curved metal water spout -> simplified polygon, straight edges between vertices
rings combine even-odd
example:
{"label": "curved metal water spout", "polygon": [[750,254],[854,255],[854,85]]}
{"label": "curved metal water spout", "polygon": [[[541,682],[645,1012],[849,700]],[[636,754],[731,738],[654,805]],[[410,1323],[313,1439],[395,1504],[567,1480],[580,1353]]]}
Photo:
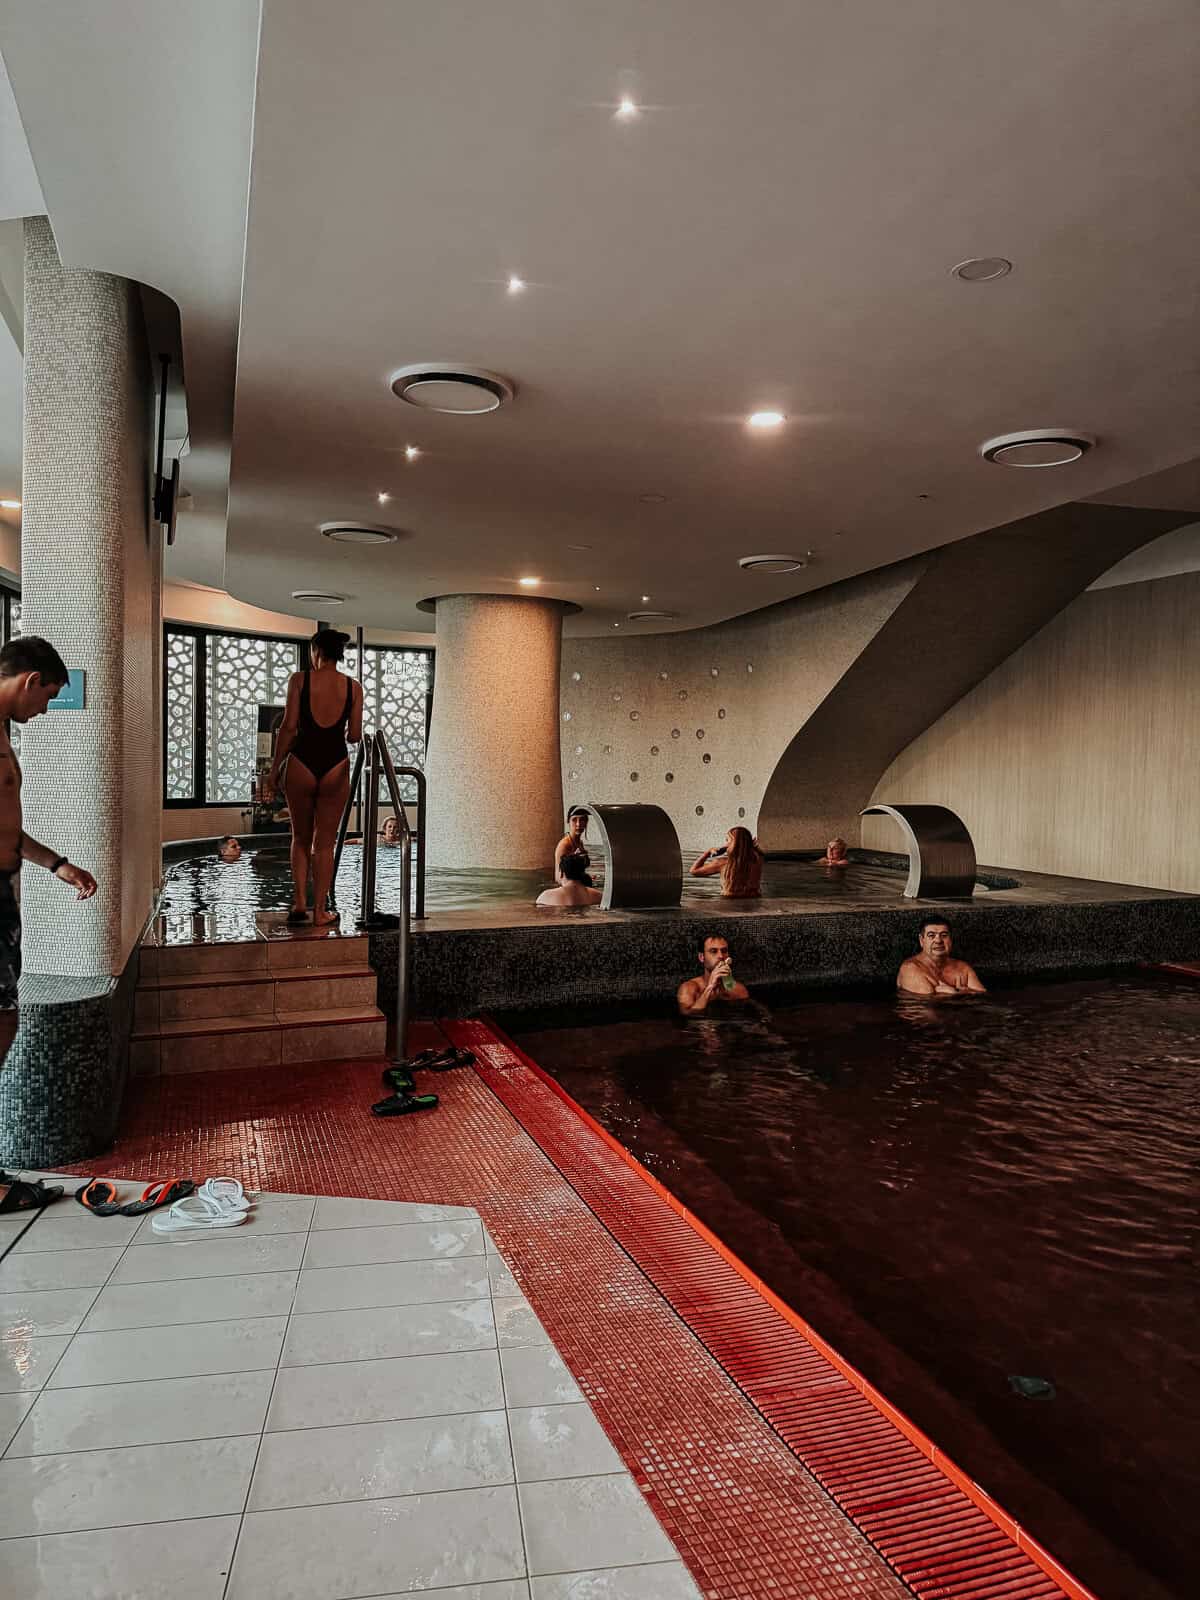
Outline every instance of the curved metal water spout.
{"label": "curved metal water spout", "polygon": [[653,804],[601,804],[587,801],[584,806],[597,827],[606,853],[607,862],[601,909],[672,907],[681,904],[682,864],[678,835],[667,812]]}
{"label": "curved metal water spout", "polygon": [[908,898],[959,899],[974,896],[976,857],[972,839],[962,820],[948,808],[936,805],[896,805],[877,803],[863,809],[859,815],[882,814],[890,816],[898,823],[907,840],[909,856],[909,874],[903,895]]}

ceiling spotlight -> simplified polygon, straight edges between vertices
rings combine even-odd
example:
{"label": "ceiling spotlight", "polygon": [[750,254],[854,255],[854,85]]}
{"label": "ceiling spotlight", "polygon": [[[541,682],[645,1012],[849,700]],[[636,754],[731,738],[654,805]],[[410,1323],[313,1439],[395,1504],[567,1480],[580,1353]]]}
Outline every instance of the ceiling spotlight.
{"label": "ceiling spotlight", "polygon": [[629,96],[624,96],[620,101],[615,113],[615,119],[628,121],[636,118],[639,114],[639,108],[635,101]]}
{"label": "ceiling spotlight", "polygon": [[1012,262],[1004,258],[995,257],[969,258],[957,264],[952,270],[952,274],[967,282],[988,282],[1005,276],[1012,271]]}
{"label": "ceiling spotlight", "polygon": [[20,510],[22,506],[22,501],[13,499],[0,500],[0,508],[8,510]]}
{"label": "ceiling spotlight", "polygon": [[540,578],[532,576],[521,577],[518,581],[520,585],[526,587],[531,587],[538,586],[541,582]]}
{"label": "ceiling spotlight", "polygon": [[786,419],[783,413],[776,410],[763,410],[752,413],[747,420],[748,426],[755,429],[767,430],[776,428],[782,425]]}
{"label": "ceiling spotlight", "polygon": [[320,525],[319,530],[323,536],[333,541],[364,545],[374,545],[394,542],[400,537],[396,530],[374,525],[352,522],[331,522]]}
{"label": "ceiling spotlight", "polygon": [[453,363],[429,362],[406,366],[393,374],[389,384],[397,397],[421,409],[450,414],[479,414],[493,411],[514,397],[514,385],[498,374]]}
{"label": "ceiling spotlight", "polygon": [[594,586],[594,591],[596,592],[600,592],[600,588],[599,584]]}
{"label": "ceiling spotlight", "polygon": [[386,505],[390,499],[390,494],[386,492],[379,492],[377,496],[377,500],[380,505]]}
{"label": "ceiling spotlight", "polygon": [[345,596],[317,590],[301,590],[292,592],[292,599],[305,603],[317,605],[342,605],[345,601]]}
{"label": "ceiling spotlight", "polygon": [[1071,429],[1035,429],[998,436],[980,445],[979,452],[985,460],[1000,465],[1022,468],[1043,468],[1069,464],[1082,458],[1097,442],[1093,437]]}
{"label": "ceiling spotlight", "polygon": [[744,571],[776,575],[791,573],[806,567],[808,563],[807,557],[787,554],[760,554],[739,558],[738,565]]}
{"label": "ceiling spotlight", "polygon": [[405,447],[404,453],[406,460],[410,462],[416,460],[421,454],[420,449],[414,445],[410,444]]}
{"label": "ceiling spotlight", "polygon": [[647,595],[641,595],[641,602],[644,604],[650,601],[651,596]]}
{"label": "ceiling spotlight", "polygon": [[510,294],[518,294],[526,288],[526,284],[524,280],[516,275],[510,275],[507,282],[507,292]]}
{"label": "ceiling spotlight", "polygon": [[620,623],[619,622],[615,622],[611,625],[615,628],[619,628],[620,627]]}

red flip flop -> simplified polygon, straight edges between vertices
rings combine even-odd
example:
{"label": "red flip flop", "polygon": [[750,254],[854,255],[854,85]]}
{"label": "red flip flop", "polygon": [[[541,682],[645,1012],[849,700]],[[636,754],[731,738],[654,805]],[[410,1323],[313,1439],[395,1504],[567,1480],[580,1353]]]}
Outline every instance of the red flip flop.
{"label": "red flip flop", "polygon": [[194,1181],[190,1179],[173,1178],[166,1180],[159,1180],[147,1186],[139,1200],[128,1203],[120,1207],[121,1214],[128,1216],[140,1215],[168,1205],[193,1193],[196,1187]]}

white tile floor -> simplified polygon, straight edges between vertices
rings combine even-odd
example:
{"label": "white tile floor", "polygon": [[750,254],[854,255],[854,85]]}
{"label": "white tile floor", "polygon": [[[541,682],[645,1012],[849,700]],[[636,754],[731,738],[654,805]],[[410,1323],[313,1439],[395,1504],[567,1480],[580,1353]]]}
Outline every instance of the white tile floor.
{"label": "white tile floor", "polygon": [[150,1219],[97,1218],[76,1205],[69,1192],[17,1239],[27,1218],[0,1218],[0,1323],[0,1595],[42,1600],[388,1600],[419,1591],[429,1600],[699,1600],[699,1593],[474,1213],[462,1207],[263,1195],[244,1227],[212,1235],[163,1238],[150,1232]]}

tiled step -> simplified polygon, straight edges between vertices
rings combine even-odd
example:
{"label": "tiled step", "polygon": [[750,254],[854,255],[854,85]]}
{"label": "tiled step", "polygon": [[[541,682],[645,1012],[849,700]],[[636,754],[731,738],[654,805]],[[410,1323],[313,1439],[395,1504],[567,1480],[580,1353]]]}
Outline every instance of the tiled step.
{"label": "tiled step", "polygon": [[307,967],[250,973],[201,973],[140,982],[135,999],[135,1033],[151,1031],[158,1023],[210,1017],[261,1016],[279,1010],[296,1011],[374,1005],[377,977],[370,967],[340,966],[316,969]]}
{"label": "tiled step", "polygon": [[198,1017],[159,1022],[156,1026],[136,1030],[130,1048],[131,1071],[136,1075],[174,1074],[339,1059],[383,1054],[386,1040],[386,1018],[373,1003],[311,1009],[298,1008],[251,1014]]}
{"label": "tiled step", "polygon": [[159,983],[180,977],[219,974],[253,975],[303,970],[334,970],[348,967],[363,969],[368,966],[368,939],[366,935],[319,934],[299,932],[268,938],[263,937],[173,944],[143,943],[140,952],[140,973],[142,980]]}

